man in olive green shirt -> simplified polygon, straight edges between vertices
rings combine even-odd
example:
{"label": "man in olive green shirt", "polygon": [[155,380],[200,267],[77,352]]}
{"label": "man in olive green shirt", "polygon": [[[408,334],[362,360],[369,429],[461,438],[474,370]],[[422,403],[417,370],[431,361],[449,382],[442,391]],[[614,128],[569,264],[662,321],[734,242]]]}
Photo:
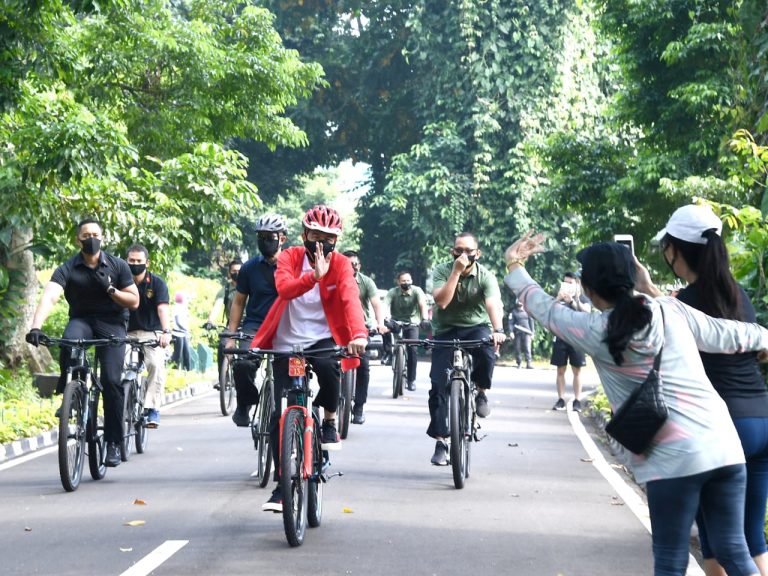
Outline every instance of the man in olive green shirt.
{"label": "man in olive green shirt", "polygon": [[[353,268],[360,295],[360,301],[363,309],[366,326],[370,329],[376,329],[383,334],[388,330],[384,325],[383,320],[384,313],[375,282],[369,277],[360,272],[361,265],[358,253],[349,249],[342,254],[348,257]],[[368,355],[364,354],[360,359],[360,363],[357,369],[357,374],[352,424],[361,424],[365,422],[364,408],[367,398],[370,376],[370,365]]]}
{"label": "man in olive green shirt", "polygon": [[[428,313],[426,296],[422,289],[413,285],[411,274],[405,270],[398,274],[397,281],[398,286],[388,290],[385,300],[390,312],[389,316],[395,321],[413,324],[402,328],[402,337],[406,339],[418,339],[419,323],[426,323],[425,328],[428,328]],[[407,389],[412,391],[416,388],[415,383],[417,364],[417,357],[414,348],[409,346],[407,350]],[[391,339],[390,341],[390,354],[391,352]]]}
{"label": "man in olive green shirt", "polygon": [[[479,417],[487,417],[490,412],[486,392],[490,388],[495,361],[495,353],[506,338],[503,328],[503,309],[498,282],[495,275],[477,261],[481,254],[475,234],[463,232],[455,238],[451,254],[454,260],[437,265],[433,271],[433,293],[435,304],[432,320],[433,333],[436,340],[473,339],[492,337],[494,346],[479,348],[470,351],[473,358],[473,379],[477,385],[476,410]],[[432,362],[430,376],[432,387],[429,394],[430,421],[427,434],[436,439],[435,451],[431,461],[434,465],[448,465],[448,447],[446,441],[448,434],[448,396],[445,379],[452,362],[452,350],[448,348],[434,348],[432,352]]]}

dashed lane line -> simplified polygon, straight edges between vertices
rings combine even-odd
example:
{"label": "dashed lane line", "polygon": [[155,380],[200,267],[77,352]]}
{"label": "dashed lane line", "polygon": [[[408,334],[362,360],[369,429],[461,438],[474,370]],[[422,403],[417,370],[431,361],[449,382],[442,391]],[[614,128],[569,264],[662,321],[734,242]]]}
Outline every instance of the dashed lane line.
{"label": "dashed lane line", "polygon": [[127,570],[123,572],[120,576],[146,576],[156,569],[187,544],[189,540],[168,540],[137,562]]}

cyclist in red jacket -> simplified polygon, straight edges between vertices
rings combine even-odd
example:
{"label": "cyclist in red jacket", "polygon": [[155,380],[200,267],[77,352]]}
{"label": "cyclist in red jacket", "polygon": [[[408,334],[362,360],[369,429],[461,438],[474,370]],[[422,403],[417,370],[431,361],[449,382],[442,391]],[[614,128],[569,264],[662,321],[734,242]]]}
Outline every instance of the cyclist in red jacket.
{"label": "cyclist in red jacket", "polygon": [[[355,355],[364,354],[368,333],[353,269],[348,258],[334,251],[337,239],[342,230],[341,218],[335,210],[323,205],[316,205],[307,211],[303,220],[303,245],[284,249],[278,258],[275,280],[278,295],[252,342],[250,347],[291,351],[294,346],[301,346],[306,350],[342,345]],[[327,450],[341,449],[335,419],[339,396],[340,372],[337,360],[330,358],[307,359],[316,375],[320,390],[313,403],[324,409],[321,431],[322,449]],[[279,420],[283,387],[290,385],[287,356],[274,359],[275,403],[271,424],[271,443],[275,464],[275,471],[279,470]],[[282,494],[278,485],[262,508],[266,511],[282,512]],[[344,370],[356,368],[359,363],[358,359],[343,359],[342,363]]]}

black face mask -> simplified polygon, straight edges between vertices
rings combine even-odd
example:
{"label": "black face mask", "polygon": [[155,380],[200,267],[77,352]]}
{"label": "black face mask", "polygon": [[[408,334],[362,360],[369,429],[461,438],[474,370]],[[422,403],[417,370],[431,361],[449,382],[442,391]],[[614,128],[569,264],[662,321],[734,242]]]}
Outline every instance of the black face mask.
{"label": "black face mask", "polygon": [[129,267],[133,276],[138,276],[145,272],[145,271],[147,267],[146,263],[142,264],[129,264]]}
{"label": "black face mask", "polygon": [[262,255],[266,258],[270,258],[274,256],[277,252],[279,247],[279,239],[264,239],[260,238],[257,240],[258,248]]}
{"label": "black face mask", "polygon": [[[470,266],[475,262],[476,258],[476,254],[471,255],[467,255],[470,265],[469,263]],[[453,254],[454,261],[455,260],[456,260],[461,256],[459,255]]]}
{"label": "black face mask", "polygon": [[84,254],[91,255],[95,254],[99,252],[101,243],[101,239],[93,237],[89,237],[81,241],[82,245],[82,251]]}
{"label": "black face mask", "polygon": [[233,282],[236,282],[238,278],[239,274],[239,272],[235,272],[230,274],[230,277]]}
{"label": "black face mask", "polygon": [[[308,252],[310,261],[314,261],[317,241],[313,241],[305,240],[304,245],[307,252]],[[335,250],[335,244],[331,243],[326,240],[321,242],[323,249],[323,254],[327,256],[329,254]]]}
{"label": "black face mask", "polygon": [[410,283],[405,283],[405,282],[400,284],[400,288],[404,291],[406,291],[410,289],[411,285]]}

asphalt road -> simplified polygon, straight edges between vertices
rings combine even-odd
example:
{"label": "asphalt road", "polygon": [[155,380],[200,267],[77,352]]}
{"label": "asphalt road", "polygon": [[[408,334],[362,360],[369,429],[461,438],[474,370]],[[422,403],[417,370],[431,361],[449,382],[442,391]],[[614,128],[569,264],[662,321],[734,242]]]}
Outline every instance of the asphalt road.
{"label": "asphalt road", "polygon": [[0,571],[5,575],[251,575],[457,575],[572,576],[645,575],[653,573],[649,533],[591,461],[564,413],[554,411],[554,371],[498,367],[490,397],[492,414],[481,430],[488,436],[473,448],[472,473],[463,491],[454,489],[450,468],[430,465],[434,442],[426,436],[428,364],[419,363],[418,390],[396,400],[389,398],[391,370],[374,362],[366,424],[352,428],[341,452],[334,453],[332,470],[344,472],[325,486],[323,526],[308,530],[303,547],[290,548],[285,539],[280,515],[260,511],[272,488],[260,489],[250,475],[255,467],[255,454],[248,429],[237,428],[218,412],[218,397],[211,392],[163,410],[161,428],[150,432],[148,451],[109,471],[104,480],[92,481],[86,468],[79,490],[65,494],[58,479],[56,453],[52,450],[14,466],[0,468]]}

